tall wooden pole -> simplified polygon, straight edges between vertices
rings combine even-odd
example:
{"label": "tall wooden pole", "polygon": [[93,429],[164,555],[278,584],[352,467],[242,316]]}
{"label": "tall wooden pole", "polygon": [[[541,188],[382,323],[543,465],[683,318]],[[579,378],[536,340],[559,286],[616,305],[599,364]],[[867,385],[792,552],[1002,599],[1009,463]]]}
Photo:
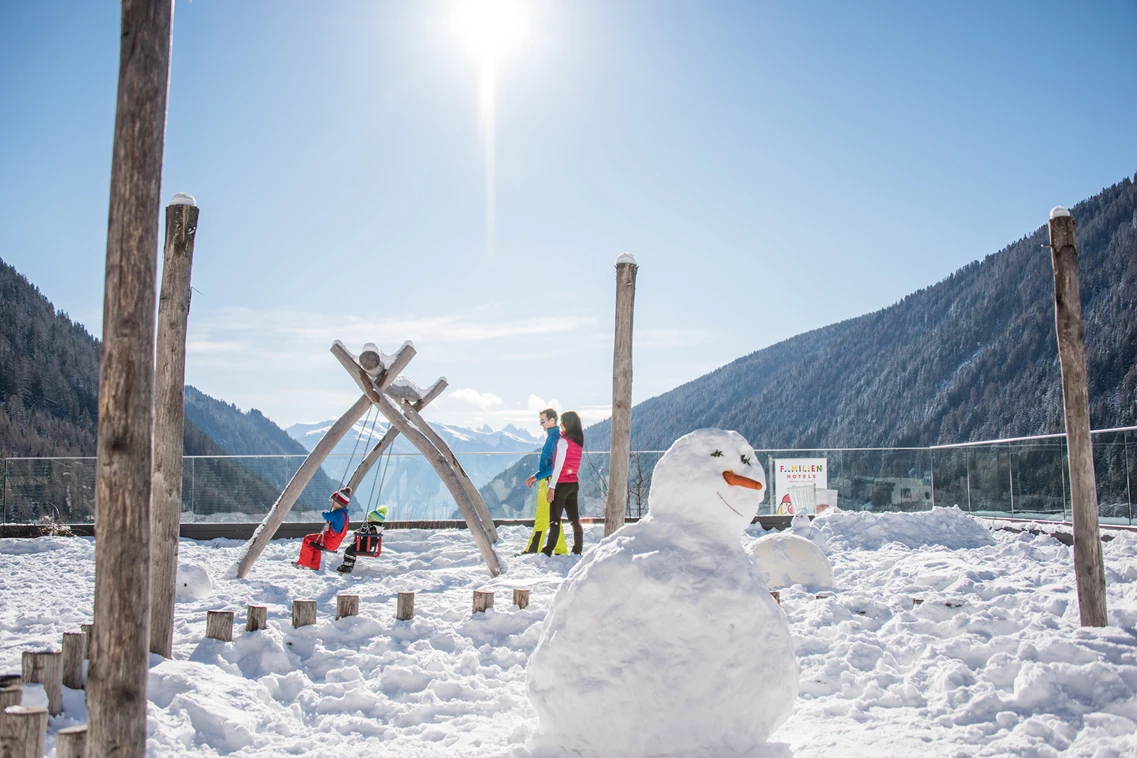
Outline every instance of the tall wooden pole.
{"label": "tall wooden pole", "polygon": [[169,658],[172,651],[179,532],[182,500],[185,360],[192,262],[199,211],[192,196],[178,193],[166,209],[166,231],[163,272],[158,312],[153,440],[153,472],[151,486],[151,519],[150,597],[151,605],[150,652]]}
{"label": "tall wooden pole", "polygon": [[616,259],[616,297],[610,459],[605,525],[605,536],[609,536],[624,525],[627,506],[632,384],[632,344],[635,284],[638,268],[634,256],[625,252]]}
{"label": "tall wooden pole", "polygon": [[1073,515],[1075,577],[1082,626],[1107,626],[1107,614],[1104,567],[1101,546],[1089,413],[1087,367],[1078,275],[1078,263],[1074,217],[1061,206],[1052,209],[1049,226],[1054,275],[1057,337],[1062,378]]}
{"label": "tall wooden pole", "polygon": [[145,756],[149,627],[150,494],[156,268],[161,177],[173,11],[172,0],[123,0],[118,87],[111,176],[101,357],[95,493],[96,517],[94,611],[94,641],[88,676],[88,756]]}

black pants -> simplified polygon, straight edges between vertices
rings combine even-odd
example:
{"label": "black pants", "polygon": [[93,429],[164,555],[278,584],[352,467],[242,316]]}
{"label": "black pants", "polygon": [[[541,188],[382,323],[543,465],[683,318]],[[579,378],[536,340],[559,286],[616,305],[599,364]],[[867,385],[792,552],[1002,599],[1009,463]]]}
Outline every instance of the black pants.
{"label": "black pants", "polygon": [[583,531],[579,521],[578,502],[579,483],[560,483],[554,490],[554,499],[550,507],[549,531],[547,544],[542,552],[547,556],[551,556],[561,533],[561,518],[562,514],[566,515],[572,526],[573,532],[573,544],[572,553],[581,554],[583,545]]}

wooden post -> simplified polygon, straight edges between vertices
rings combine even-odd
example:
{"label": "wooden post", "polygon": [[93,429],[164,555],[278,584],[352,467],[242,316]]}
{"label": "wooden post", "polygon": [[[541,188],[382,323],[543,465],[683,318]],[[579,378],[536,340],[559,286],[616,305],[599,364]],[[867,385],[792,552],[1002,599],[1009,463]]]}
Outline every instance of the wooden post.
{"label": "wooden post", "polygon": [[527,607],[529,603],[530,589],[515,588],[513,591],[513,604],[519,607],[519,609],[523,609]]}
{"label": "wooden post", "polygon": [[208,638],[228,642],[232,641],[234,621],[234,613],[231,611],[207,611],[206,631],[205,636]]}
{"label": "wooden post", "polygon": [[22,654],[22,679],[24,684],[37,683],[42,684],[49,700],[48,709],[51,715],[59,715],[62,711],[62,653],[52,651],[34,652],[25,650]]}
{"label": "wooden post", "polygon": [[396,620],[411,620],[414,616],[414,611],[415,593],[411,592],[399,592],[397,597]]}
{"label": "wooden post", "polygon": [[7,758],[42,758],[46,751],[46,735],[48,719],[48,710],[41,707],[12,706],[0,712],[0,756]]}
{"label": "wooden post", "polygon": [[912,602],[913,608],[920,606],[925,601],[921,598],[912,598]]}
{"label": "wooden post", "polygon": [[317,618],[315,600],[294,600],[292,610],[292,624],[294,628],[298,628],[309,625],[315,625]]}
{"label": "wooden post", "polygon": [[1101,545],[1089,413],[1087,368],[1078,276],[1075,220],[1066,209],[1059,206],[1052,210],[1049,223],[1050,241],[1054,274],[1056,328],[1062,379],[1073,515],[1075,578],[1082,626],[1107,626],[1107,614],[1104,566]]}
{"label": "wooden post", "polygon": [[336,596],[336,620],[346,617],[353,616],[358,616],[360,599],[358,595],[353,595],[341,594]]}
{"label": "wooden post", "polygon": [[158,310],[151,499],[150,601],[151,605],[150,652],[170,659],[172,652],[179,532],[182,501],[182,482],[186,337],[190,302],[191,268],[199,211],[192,196],[178,193],[167,207],[164,261]]}
{"label": "wooden post", "polygon": [[635,284],[638,268],[634,256],[625,252],[616,259],[617,282],[613,374],[613,386],[609,475],[605,519],[605,536],[609,536],[624,525],[627,505],[632,386],[632,344]]}
{"label": "wooden post", "polygon": [[120,59],[112,159],[100,373],[95,490],[96,517],[94,611],[95,645],[88,672],[89,753],[99,758],[112,754],[126,758],[145,755],[149,637],[150,484],[154,378],[156,258],[173,9],[172,0],[122,0]]}
{"label": "wooden post", "polygon": [[62,643],[62,684],[72,689],[83,689],[83,648],[86,637],[80,632],[68,632],[63,634]]}
{"label": "wooden post", "polygon": [[267,607],[258,605],[249,605],[247,611],[246,632],[252,632],[267,629]]}
{"label": "wooden post", "polygon": [[494,604],[494,592],[480,591],[475,590],[473,593],[473,613],[485,612],[488,608],[492,608]]}
{"label": "wooden post", "polygon": [[269,543],[296,501],[321,465],[337,444],[364,414],[372,403],[365,395],[360,397],[350,409],[337,420],[315,447],[289,482],[247,544],[246,552],[238,564],[238,578],[245,578],[254,563]]}
{"label": "wooden post", "polygon": [[84,659],[88,660],[90,657],[93,629],[93,624],[81,624],[81,630],[84,637],[84,645],[83,649]]}
{"label": "wooden post", "polygon": [[8,706],[22,705],[22,698],[23,688],[22,684],[16,684],[3,687],[0,687],[0,713]]}
{"label": "wooden post", "polygon": [[86,758],[87,726],[81,725],[60,729],[56,736],[56,758]]}

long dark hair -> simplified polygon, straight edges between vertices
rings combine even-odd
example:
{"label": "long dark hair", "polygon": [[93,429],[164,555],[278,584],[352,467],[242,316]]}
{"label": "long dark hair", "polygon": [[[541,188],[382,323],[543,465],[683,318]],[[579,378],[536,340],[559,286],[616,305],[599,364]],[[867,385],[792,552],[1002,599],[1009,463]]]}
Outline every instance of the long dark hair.
{"label": "long dark hair", "polygon": [[566,411],[561,414],[560,422],[564,429],[564,437],[574,442],[583,448],[584,445],[584,437],[580,417],[575,411]]}

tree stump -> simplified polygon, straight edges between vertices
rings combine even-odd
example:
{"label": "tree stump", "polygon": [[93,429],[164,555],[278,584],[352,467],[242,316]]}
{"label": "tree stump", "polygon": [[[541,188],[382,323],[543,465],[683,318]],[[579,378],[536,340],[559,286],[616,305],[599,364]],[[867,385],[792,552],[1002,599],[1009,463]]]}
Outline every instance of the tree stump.
{"label": "tree stump", "polygon": [[529,589],[514,588],[513,593],[513,604],[519,607],[519,609],[523,609],[527,607],[529,603]]}
{"label": "tree stump", "polygon": [[780,592],[773,589],[770,593],[774,600],[780,605],[781,601],[780,600]]}
{"label": "tree stump", "polygon": [[63,634],[62,643],[62,684],[72,689],[83,689],[83,658],[85,635],[80,632],[68,632]]}
{"label": "tree stump", "polygon": [[309,625],[314,625],[317,619],[316,610],[316,600],[294,600],[292,610],[292,624],[294,628],[298,628]]}
{"label": "tree stump", "polygon": [[246,632],[252,632],[267,629],[267,606],[249,605],[247,611]]}
{"label": "tree stump", "polygon": [[234,614],[232,611],[207,611],[206,636],[207,638],[219,640],[225,642],[231,642],[233,634]]}
{"label": "tree stump", "polygon": [[353,616],[357,616],[359,612],[359,605],[360,599],[358,595],[341,595],[336,596],[336,620],[346,617]]}
{"label": "tree stump", "polygon": [[4,687],[0,687],[0,713],[7,707],[21,705],[22,701],[23,688],[21,684],[15,684]]}
{"label": "tree stump", "polygon": [[397,599],[396,620],[411,620],[414,616],[414,609],[415,593],[411,592],[398,592]]}
{"label": "tree stump", "polygon": [[7,758],[42,758],[46,751],[46,734],[48,719],[48,710],[41,707],[12,706],[0,711],[0,756]]}
{"label": "tree stump", "polygon": [[478,591],[475,590],[473,594],[473,613],[483,612],[494,605],[494,592]]}
{"label": "tree stump", "polygon": [[59,715],[62,711],[62,653],[49,651],[40,652],[24,651],[22,655],[22,676],[24,683],[39,683],[43,685],[49,701],[48,709],[51,715]]}
{"label": "tree stump", "polygon": [[93,624],[82,624],[81,629],[84,639],[83,655],[85,660],[89,660],[91,656],[91,643],[93,639]]}
{"label": "tree stump", "polygon": [[56,758],[86,758],[87,730],[87,725],[82,725],[60,729],[56,737]]}

